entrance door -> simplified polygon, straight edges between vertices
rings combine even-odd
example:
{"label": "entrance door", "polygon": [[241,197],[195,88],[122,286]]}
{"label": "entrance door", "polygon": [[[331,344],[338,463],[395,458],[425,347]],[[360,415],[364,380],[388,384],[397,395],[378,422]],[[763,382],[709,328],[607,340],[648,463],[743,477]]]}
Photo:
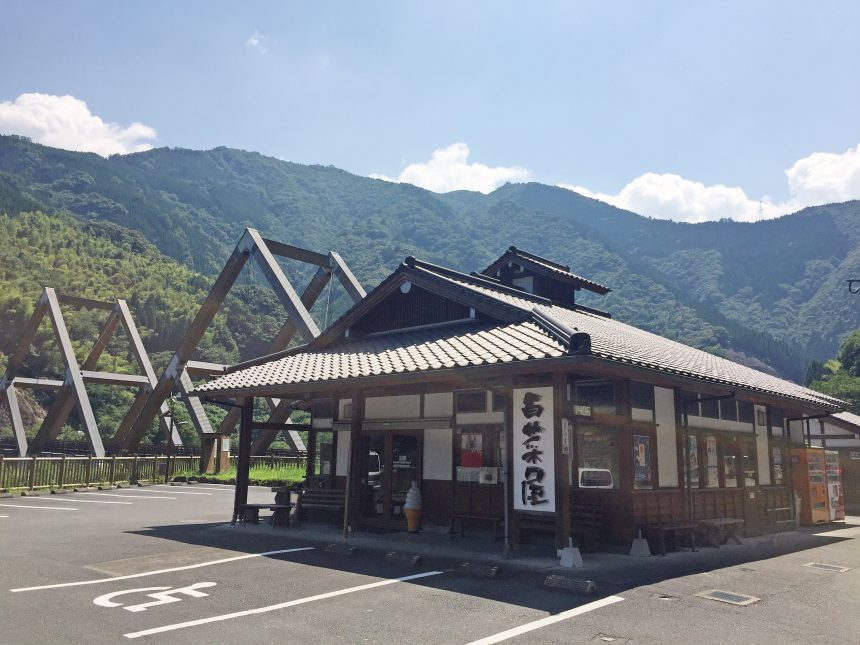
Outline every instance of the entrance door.
{"label": "entrance door", "polygon": [[421,470],[422,448],[421,435],[417,433],[367,433],[365,442],[367,454],[363,496],[362,516],[370,524],[380,524],[395,527],[405,523],[402,507],[407,493],[413,481],[420,481],[422,474]]}

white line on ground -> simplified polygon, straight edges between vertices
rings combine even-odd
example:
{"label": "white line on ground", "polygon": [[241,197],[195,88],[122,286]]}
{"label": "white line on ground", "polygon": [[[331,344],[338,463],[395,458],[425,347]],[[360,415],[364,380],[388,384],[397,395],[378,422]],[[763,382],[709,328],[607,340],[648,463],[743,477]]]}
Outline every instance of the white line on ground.
{"label": "white line on ground", "polygon": [[29,501],[46,501],[57,502],[80,503],[112,504],[128,505],[132,505],[132,502],[109,501],[103,500],[84,500],[77,497],[73,497],[69,499],[65,499],[61,498],[57,499],[51,498],[41,498],[35,497],[33,498],[28,498]]}
{"label": "white line on ground", "polygon": [[241,617],[265,613],[343,595],[372,589],[393,584],[442,574],[442,571],[432,571],[393,579],[389,579],[363,585],[357,586],[268,606],[179,623],[125,634],[126,638],[132,639],[154,634],[162,633],[215,622],[219,622]]}
{"label": "white line on ground", "polygon": [[0,518],[9,518],[9,516],[7,515],[0,515]]}
{"label": "white line on ground", "polygon": [[171,497],[163,496],[140,495],[118,494],[107,493],[87,492],[80,492],[79,494],[83,495],[94,496],[103,496],[123,498],[152,499],[170,499],[174,500],[177,498]]}
{"label": "white line on ground", "polygon": [[617,596],[610,596],[605,598],[529,623],[520,626],[470,643],[469,645],[491,645],[552,624],[580,615],[587,613],[596,609],[622,601],[624,598]]}
{"label": "white line on ground", "polygon": [[[235,486],[231,485],[215,486],[210,486],[194,485],[192,488],[197,489],[214,491],[229,492],[231,493],[235,491]],[[163,484],[158,484],[151,487],[160,489],[164,488],[168,489],[175,490],[176,486],[172,486]]]}
{"label": "white line on ground", "polygon": [[188,570],[222,564],[246,559],[312,550],[315,547],[302,547],[296,548],[277,550],[258,553],[245,554],[238,556],[183,566],[150,571],[127,575],[81,581],[38,586],[10,589],[12,593],[90,585],[137,578],[179,571]]}
{"label": "white line on ground", "polygon": [[37,506],[33,506],[22,504],[0,504],[0,507],[21,508],[27,508],[45,510],[56,510],[71,511],[75,511],[80,510],[76,508],[66,507]]}
{"label": "white line on ground", "polygon": [[[170,493],[172,494],[189,495],[196,495],[211,496],[211,493],[197,492],[183,491],[179,491],[171,490]],[[149,490],[146,488],[136,488],[134,489],[125,489],[131,492],[140,493],[163,493],[166,491],[160,490]]]}

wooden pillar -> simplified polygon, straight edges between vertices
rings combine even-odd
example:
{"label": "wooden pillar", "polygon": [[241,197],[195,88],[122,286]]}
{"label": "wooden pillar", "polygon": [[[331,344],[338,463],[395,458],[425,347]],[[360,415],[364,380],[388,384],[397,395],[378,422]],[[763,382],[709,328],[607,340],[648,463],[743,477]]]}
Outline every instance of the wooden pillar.
{"label": "wooden pillar", "polygon": [[210,434],[200,436],[201,450],[201,454],[199,462],[199,471],[204,474],[215,472],[218,455],[217,455],[220,445],[218,439],[218,435]]}
{"label": "wooden pillar", "polygon": [[556,524],[556,548],[564,548],[568,546],[571,533],[569,470],[569,455],[563,452],[564,441],[562,436],[565,432],[564,423],[564,403],[567,393],[567,379],[565,373],[559,372],[553,374],[553,422],[555,430],[555,444],[554,448],[555,474]]}
{"label": "wooden pillar", "polygon": [[365,398],[363,392],[353,392],[350,422],[350,443],[347,478],[346,482],[343,531],[345,537],[349,535],[357,524],[361,514],[361,494],[365,475],[366,457],[362,455],[362,424],[365,414]]}
{"label": "wooden pillar", "polygon": [[[306,466],[305,481],[309,482],[311,478],[316,475],[315,468],[317,445],[317,430],[310,428],[308,431],[308,443],[306,446]],[[332,434],[334,435],[334,430],[332,430]]]}
{"label": "wooden pillar", "polygon": [[239,444],[233,516],[232,523],[236,522],[239,517],[239,510],[242,505],[247,504],[251,447],[251,435],[253,420],[254,397],[247,397],[242,406],[239,433]]}

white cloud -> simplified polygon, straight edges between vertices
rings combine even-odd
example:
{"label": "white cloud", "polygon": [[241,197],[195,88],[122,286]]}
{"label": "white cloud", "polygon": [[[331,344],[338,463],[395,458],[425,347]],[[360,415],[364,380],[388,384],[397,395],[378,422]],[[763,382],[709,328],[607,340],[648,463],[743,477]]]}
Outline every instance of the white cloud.
{"label": "white cloud", "polygon": [[831,202],[840,202],[860,198],[860,145],[841,154],[829,153],[814,153],[796,162],[786,172],[790,197],[787,201],[775,203],[767,196],[756,199],[749,197],[742,188],[722,185],[707,185],[672,174],[645,173],[624,186],[617,194],[595,193],[584,187],[567,184],[558,184],[562,187],[637,213],[657,218],[689,222],[699,222],[729,218],[739,221],[754,221],[771,218],[796,211],[808,206]]}
{"label": "white cloud", "polygon": [[815,153],[798,161],[790,168],[785,171],[793,198],[806,204],[848,201],[854,199],[860,199],[860,143],[854,149],[849,148],[844,154],[826,153]]}
{"label": "white cloud", "polygon": [[246,40],[246,47],[253,49],[262,54],[266,54],[267,50],[265,44],[267,37],[261,34],[256,29],[253,34]]}
{"label": "white cloud", "polygon": [[0,133],[28,136],[35,142],[54,147],[77,151],[94,152],[103,156],[143,151],[153,147],[144,141],[156,139],[156,130],[137,121],[125,128],[115,123],[106,122],[91,113],[85,102],[72,96],[59,96],[37,93],[21,94],[15,101],[0,102]]}
{"label": "white cloud", "polygon": [[466,143],[459,142],[434,151],[427,162],[409,164],[396,179],[378,174],[369,175],[373,178],[403,183],[409,183],[435,192],[442,193],[458,190],[469,190],[488,193],[506,182],[526,181],[531,175],[529,170],[517,166],[503,167],[505,166],[491,167],[478,163],[468,163],[470,149]]}

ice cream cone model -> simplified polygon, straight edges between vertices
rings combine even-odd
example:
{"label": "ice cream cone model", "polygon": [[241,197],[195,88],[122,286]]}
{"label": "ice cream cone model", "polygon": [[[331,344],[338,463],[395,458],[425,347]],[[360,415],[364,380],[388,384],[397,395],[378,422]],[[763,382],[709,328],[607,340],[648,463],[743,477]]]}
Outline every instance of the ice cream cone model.
{"label": "ice cream cone model", "polygon": [[404,515],[406,516],[408,532],[415,533],[419,532],[420,521],[422,510],[422,498],[420,490],[417,485],[417,482],[413,481],[412,485],[407,493],[403,508]]}

